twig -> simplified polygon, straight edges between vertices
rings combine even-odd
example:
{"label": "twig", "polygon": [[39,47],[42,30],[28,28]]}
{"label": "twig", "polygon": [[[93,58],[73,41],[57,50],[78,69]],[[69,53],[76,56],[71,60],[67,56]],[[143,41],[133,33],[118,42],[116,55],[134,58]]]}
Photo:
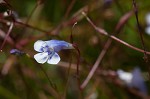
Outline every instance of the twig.
{"label": "twig", "polygon": [[[84,12],[82,14],[85,16],[88,21],[93,27],[96,31],[103,35],[107,36],[116,41],[119,43],[120,43],[130,48],[139,52],[144,53],[144,50],[141,49],[131,45],[126,42],[125,42],[122,40],[112,35],[110,35],[103,29],[99,27],[98,27],[88,18]],[[150,55],[150,52],[148,51],[145,52],[149,55]]]}
{"label": "twig", "polygon": [[138,30],[140,37],[142,45],[144,52],[143,51],[144,55],[144,59],[147,63],[148,61],[148,56],[146,52],[146,48],[145,47],[142,33],[141,28],[138,17],[138,10],[135,0],[131,0],[133,1],[133,6],[135,15],[138,28]]}
{"label": "twig", "polygon": [[23,23],[18,21],[15,21],[15,23],[20,25],[25,26],[29,28],[31,28],[44,33],[47,34],[48,34],[48,31],[46,31],[42,29],[32,26],[28,24]]}
{"label": "twig", "polygon": [[52,81],[50,80],[46,72],[42,66],[39,66],[45,75],[49,82],[52,87],[54,88]]}
{"label": "twig", "polygon": [[[105,54],[111,42],[111,40],[108,40],[104,47],[105,50],[102,50],[102,51],[98,58],[93,66],[93,67],[87,77],[84,81],[82,85],[81,84],[81,89],[85,88],[85,87],[90,80],[94,74],[99,65],[99,64],[103,58],[103,57]],[[130,48],[140,52],[144,52],[144,50],[137,48],[123,41],[112,35],[109,35],[106,31],[101,28],[97,27],[86,15],[83,11],[82,13],[86,18],[90,24],[94,27],[95,30],[99,32],[99,33],[109,37],[114,40],[115,40],[120,43],[125,45]],[[146,52],[149,54],[150,54],[150,52]]]}
{"label": "twig", "polygon": [[[38,7],[41,3],[38,3],[41,1],[37,1],[35,5],[34,6],[34,7],[31,11],[31,12],[28,17],[26,21],[25,20],[25,24],[29,24],[30,21],[34,13]],[[19,36],[20,39],[23,35],[26,35],[25,31],[26,33],[26,29],[27,27],[26,26],[22,28],[21,33],[24,33],[22,34],[17,35]],[[15,18],[14,19],[15,21]]]}
{"label": "twig", "polygon": [[[149,65],[150,63],[148,54],[146,50],[144,42],[141,28],[138,17],[138,10],[135,0],[132,0],[133,4],[134,11],[135,15],[138,28],[138,30],[141,41],[144,52],[143,51],[144,55],[144,59],[148,67],[148,70],[150,76],[150,69]],[[150,77],[149,76],[149,78],[150,78]]]}
{"label": "twig", "polygon": [[1,52],[2,50],[2,49],[7,40],[7,38],[11,32],[14,25],[14,24],[15,23],[11,22],[10,26],[7,32],[7,35],[6,35],[4,40],[0,48]]}
{"label": "twig", "polygon": [[[49,32],[50,33],[54,35],[58,34],[60,30],[61,30],[64,26],[65,28],[64,23],[66,23],[66,19],[68,16],[74,5],[76,1],[77,0],[72,0],[70,4],[69,5],[69,6],[66,11],[64,17],[63,17],[61,22],[60,23],[54,30]],[[70,21],[69,20],[69,22],[70,22]]]}
{"label": "twig", "polygon": [[104,55],[106,54],[104,53],[108,50],[103,50],[99,56],[98,57],[94,65],[93,66],[93,67],[90,71],[90,72],[85,80],[82,84],[81,86],[81,90],[82,88],[83,90],[88,83],[94,74],[96,70],[99,65],[100,61],[102,60]]}
{"label": "twig", "polygon": [[71,42],[76,50],[77,52],[77,64],[76,71],[77,75],[76,73],[77,79],[78,87],[80,91],[80,97],[82,97],[82,91],[80,87],[80,78],[79,71],[80,57],[80,51],[78,47],[73,41],[73,29],[77,23],[76,21],[72,27],[70,38]]}
{"label": "twig", "polygon": [[64,96],[63,99],[65,99],[66,98],[67,90],[69,84],[69,80],[70,72],[72,65],[71,67],[72,63],[72,56],[71,54],[69,65],[67,71],[67,80],[64,92]]}
{"label": "twig", "polygon": [[75,26],[76,24],[77,26],[77,22],[75,22],[72,27],[70,37],[70,41],[73,45],[73,29]]}
{"label": "twig", "polygon": [[77,0],[72,0],[70,4],[69,5],[69,6],[66,11],[65,14],[64,18],[65,20],[68,16],[74,5],[76,1]]}
{"label": "twig", "polygon": [[38,7],[41,3],[40,4],[38,0],[37,2],[29,15],[25,23],[28,24],[32,16]]}
{"label": "twig", "polygon": [[[49,78],[49,77],[46,72],[42,66],[39,66],[40,68],[41,69],[48,80],[49,84],[50,82],[51,88],[53,91],[53,92],[57,93],[57,92],[56,88],[52,82]],[[59,97],[60,97],[60,96],[59,95]]]}
{"label": "twig", "polygon": [[[31,26],[33,25],[26,24],[22,22],[20,22],[16,20],[14,20],[14,25],[18,25],[27,27],[28,28],[34,29],[38,31],[42,32],[46,34],[48,34],[48,31],[41,29],[37,27]],[[4,19],[0,19],[0,22],[7,24],[7,22],[11,22],[9,21]]]}
{"label": "twig", "polygon": [[[19,25],[24,26],[29,28],[34,29],[36,30],[44,33],[50,35],[55,34],[53,35],[58,35],[59,32],[54,32],[57,31],[63,28],[73,24],[76,22],[80,21],[83,17],[80,13],[84,11],[93,12],[91,11],[95,10],[99,8],[101,4],[99,2],[98,4],[96,0],[95,2],[87,6],[82,7],[82,8],[75,12],[76,13],[72,15],[71,18],[63,22],[62,26],[58,26],[54,28],[53,29],[48,31],[35,27],[28,24],[26,24],[22,22],[16,21],[16,19],[14,23]],[[10,21],[4,19],[0,19],[1,22],[6,23]],[[39,36],[35,39],[38,39],[46,35],[42,35],[40,36]],[[93,8],[91,8],[92,5]]]}

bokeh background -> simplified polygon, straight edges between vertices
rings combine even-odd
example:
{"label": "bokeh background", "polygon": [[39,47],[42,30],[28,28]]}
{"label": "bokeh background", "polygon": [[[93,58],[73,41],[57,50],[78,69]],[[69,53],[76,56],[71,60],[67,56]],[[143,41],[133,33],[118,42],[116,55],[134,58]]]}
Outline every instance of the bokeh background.
{"label": "bokeh background", "polygon": [[[114,35],[118,38],[138,48],[143,49],[136,19],[134,12],[133,0],[4,0],[6,1],[0,0],[0,44],[1,48],[0,57],[0,98],[3,99],[111,99],[149,99],[149,92],[150,88],[149,79],[149,73],[148,73],[150,64],[144,60],[144,53],[139,52],[128,47],[118,42],[113,40],[106,53],[98,65],[99,66],[93,76],[85,87],[81,91],[79,87],[78,79],[80,79],[80,86],[84,81],[98,58],[99,55],[102,51],[109,37],[102,35],[95,30],[86,19],[81,12],[86,12],[95,25],[107,31],[110,35]],[[78,47],[80,51],[80,58],[76,50],[63,50],[59,52],[61,60],[57,65],[46,64],[39,64],[34,60],[33,55],[37,53],[33,47],[34,43],[38,40],[48,40],[55,39],[70,42],[71,30],[73,35],[73,41]],[[141,27],[140,29],[144,40],[144,45],[147,51],[150,51],[150,33],[148,30],[150,24],[148,15],[150,12],[150,1],[148,0],[140,1],[142,0],[135,0],[137,6],[139,22]],[[10,54],[10,50],[18,48],[19,53]],[[76,67],[79,62],[80,74],[77,78]],[[14,24],[9,35],[7,36],[11,22],[15,23]],[[71,28],[76,21],[77,23],[73,29]],[[124,71],[123,73],[118,73],[119,70]],[[4,39],[7,39],[3,47],[3,46]],[[120,26],[119,31],[115,28]],[[123,79],[120,75],[124,75]],[[138,67],[137,73],[135,72]],[[26,54],[21,54],[22,52]]]}

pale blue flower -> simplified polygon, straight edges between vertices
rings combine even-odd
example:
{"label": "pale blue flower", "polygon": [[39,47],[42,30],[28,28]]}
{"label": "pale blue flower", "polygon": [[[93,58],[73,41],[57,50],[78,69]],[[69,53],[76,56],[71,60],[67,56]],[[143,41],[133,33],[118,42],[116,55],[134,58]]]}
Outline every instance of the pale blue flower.
{"label": "pale blue flower", "polygon": [[53,40],[45,41],[39,40],[35,42],[34,45],[34,49],[38,52],[40,53],[34,55],[34,57],[37,62],[42,64],[46,62],[50,64],[57,64],[60,60],[60,58],[58,54],[56,53],[63,49],[74,49],[73,45],[70,43],[63,41],[57,40]]}
{"label": "pale blue flower", "polygon": [[147,87],[144,81],[144,79],[141,72],[140,68],[136,67],[137,68],[133,68],[135,69],[131,72],[127,72],[120,69],[117,71],[118,76],[121,80],[125,82],[125,83],[128,87],[135,88],[141,92],[141,93],[146,94],[147,94]]}

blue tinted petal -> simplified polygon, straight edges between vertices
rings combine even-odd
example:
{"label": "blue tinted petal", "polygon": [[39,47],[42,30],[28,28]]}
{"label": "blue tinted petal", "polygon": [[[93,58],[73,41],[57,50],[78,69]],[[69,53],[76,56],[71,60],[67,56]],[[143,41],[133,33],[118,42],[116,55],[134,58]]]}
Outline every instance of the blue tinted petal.
{"label": "blue tinted petal", "polygon": [[60,58],[58,54],[56,53],[52,54],[54,55],[49,56],[49,58],[47,62],[47,63],[52,64],[57,64],[60,60]]}
{"label": "blue tinted petal", "polygon": [[50,41],[45,41],[48,45],[49,47],[54,49],[55,52],[57,52],[63,49],[74,49],[74,48],[71,43],[65,42],[66,41],[54,40],[48,40]]}
{"label": "blue tinted petal", "polygon": [[145,85],[144,78],[142,76],[140,68],[137,67],[133,70],[132,75],[133,73],[132,86],[133,87],[137,89],[143,93],[143,94],[147,94],[148,93],[147,90],[146,83]]}
{"label": "blue tinted petal", "polygon": [[34,55],[35,60],[39,63],[43,64],[44,63],[48,60],[49,57],[47,52],[43,53],[39,53]]}
{"label": "blue tinted petal", "polygon": [[12,49],[11,48],[10,53],[16,55],[22,55],[26,53],[24,52],[23,52],[17,49]]}
{"label": "blue tinted petal", "polygon": [[41,40],[39,40],[35,42],[34,45],[34,50],[36,50],[38,52],[43,52],[43,47],[47,46],[46,42]]}

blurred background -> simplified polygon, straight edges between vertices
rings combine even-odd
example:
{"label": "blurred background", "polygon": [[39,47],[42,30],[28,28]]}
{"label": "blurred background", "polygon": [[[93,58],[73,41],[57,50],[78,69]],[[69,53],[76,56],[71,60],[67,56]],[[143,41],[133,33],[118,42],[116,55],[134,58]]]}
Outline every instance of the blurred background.
{"label": "blurred background", "polygon": [[[138,48],[143,49],[142,41],[140,37],[139,28],[141,33],[142,33],[145,49],[150,52],[150,1],[148,0],[143,1],[139,0],[135,0],[136,5],[137,5],[140,28],[138,27],[134,11],[135,7],[132,0],[0,0],[0,45],[1,49],[0,56],[0,98],[3,99],[72,99],[136,99],[150,99],[149,92],[150,88],[149,79],[149,59],[144,59],[144,53],[134,50],[116,41],[112,40],[107,36],[102,35],[94,29],[86,19],[82,13],[85,12],[95,25],[107,31],[109,35],[114,35],[118,38]],[[70,42],[71,31],[72,31],[73,41],[80,50],[80,57],[76,50],[63,50],[59,52],[62,61],[55,65],[47,64],[49,63],[41,64],[37,63],[33,57],[37,53],[33,47],[34,43],[38,40],[48,40],[55,39]],[[92,77],[88,82],[86,86],[82,89],[79,88],[83,83],[88,75],[91,71],[95,63],[98,67]],[[105,53],[100,61],[97,63],[98,56],[105,51]],[[76,72],[76,68],[79,63],[79,76]],[[76,21],[77,23],[73,29],[71,28]],[[9,52],[13,50],[13,54]]]}

